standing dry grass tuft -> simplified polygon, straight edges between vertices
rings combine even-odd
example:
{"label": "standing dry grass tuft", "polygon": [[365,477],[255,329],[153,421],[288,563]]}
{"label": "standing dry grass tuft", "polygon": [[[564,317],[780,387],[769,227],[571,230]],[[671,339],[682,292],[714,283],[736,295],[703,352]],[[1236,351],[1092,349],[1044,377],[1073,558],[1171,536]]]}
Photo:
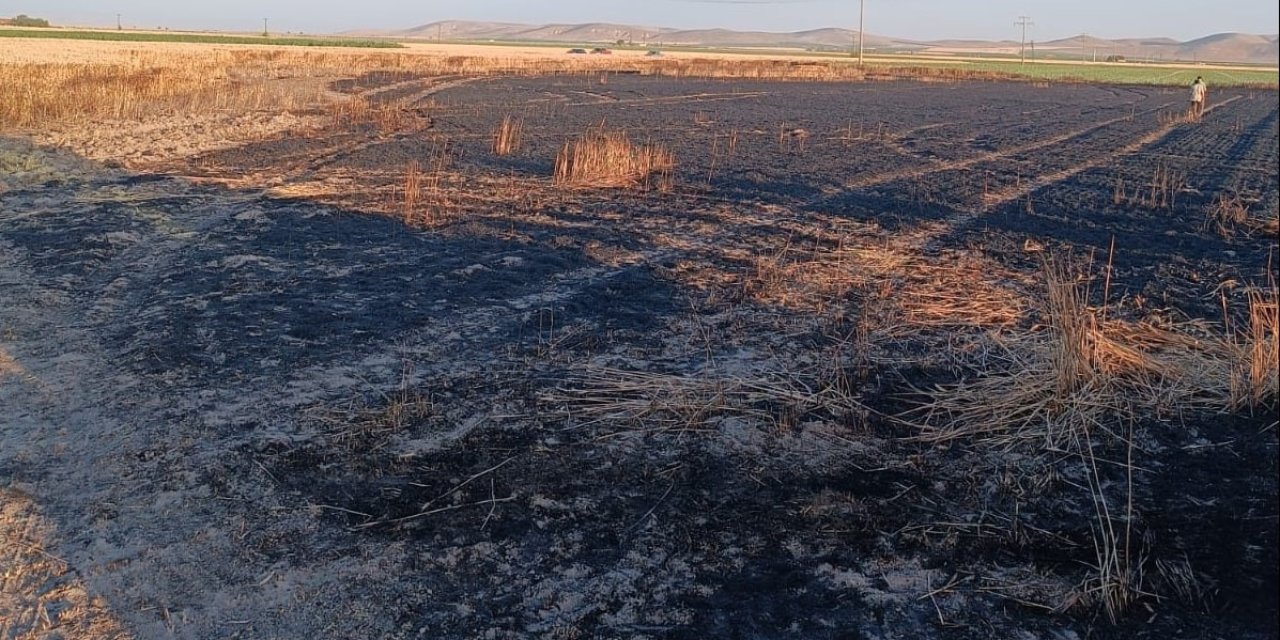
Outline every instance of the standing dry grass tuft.
{"label": "standing dry grass tuft", "polygon": [[1107,309],[1088,306],[1090,275],[1066,259],[1048,257],[1042,274],[1046,284],[1042,327],[1001,337],[988,357],[976,366],[977,377],[956,384],[927,390],[925,402],[906,418],[921,428],[923,439],[939,442],[972,437],[991,440],[1005,446],[1037,441],[1049,449],[1064,449],[1099,426],[1127,421],[1139,416],[1158,416],[1193,410],[1238,410],[1274,401],[1276,349],[1275,296],[1258,294],[1250,300],[1250,329],[1237,335],[1202,322],[1158,324],[1107,319]]}
{"label": "standing dry grass tuft", "polygon": [[[1279,356],[1277,339],[1280,329],[1275,289],[1249,292],[1247,326],[1238,332],[1197,322],[1159,326],[1107,318],[1108,307],[1090,307],[1092,273],[1073,264],[1070,257],[1046,257],[1042,273],[1045,285],[1042,328],[999,338],[997,353],[975,364],[976,378],[925,392],[927,400],[916,412],[902,416],[921,430],[921,440],[941,443],[970,438],[997,448],[1025,448],[1028,452],[1077,460],[1085,475],[1080,485],[1095,511],[1090,530],[1096,557],[1085,580],[1058,608],[1096,607],[1114,622],[1143,598],[1160,597],[1149,592],[1145,574],[1150,546],[1137,531],[1134,486],[1135,426],[1144,421],[1191,411],[1242,411],[1275,404]],[[1101,454],[1123,446],[1124,460],[1102,460]],[[1124,470],[1125,478],[1119,486],[1107,468]]]}
{"label": "standing dry grass tuft", "polygon": [[421,198],[421,173],[417,162],[412,162],[407,166],[403,187],[403,200],[402,217],[406,226],[412,226],[417,222],[418,214],[418,205]]}
{"label": "standing dry grass tuft", "polygon": [[555,184],[566,186],[601,187],[655,186],[665,192],[672,187],[675,159],[670,151],[659,145],[637,145],[632,143],[625,131],[608,131],[602,128],[591,128],[579,138],[565,144],[557,156],[555,164]]}
{"label": "standing dry grass tuft", "polygon": [[371,106],[367,99],[360,97],[354,97],[350,99],[330,104],[329,113],[335,127],[341,128],[358,124],[366,121],[370,118]]}
{"label": "standing dry grass tuft", "polygon": [[504,117],[494,134],[492,151],[499,156],[506,156],[516,152],[520,149],[522,141],[524,123],[523,118],[514,118],[508,115]]}
{"label": "standing dry grass tuft", "polygon": [[1213,228],[1223,237],[1228,239],[1235,235],[1237,229],[1248,226],[1250,222],[1250,217],[1247,205],[1239,195],[1220,194],[1212,206],[1208,209],[1205,224],[1206,229]]}
{"label": "standing dry grass tuft", "polygon": [[1234,410],[1251,409],[1274,406],[1277,401],[1277,389],[1280,384],[1280,301],[1274,286],[1267,292],[1255,288],[1248,293],[1248,326],[1242,331],[1236,331],[1232,343],[1236,352],[1230,387],[1229,407]]}
{"label": "standing dry grass tuft", "polygon": [[388,213],[398,213],[404,224],[409,227],[428,227],[448,222],[457,205],[443,186],[450,159],[448,139],[441,139],[436,142],[431,151],[428,164],[425,168],[416,161],[411,161],[406,168],[400,184],[392,189]]}
{"label": "standing dry grass tuft", "polygon": [[1153,209],[1171,209],[1175,206],[1178,193],[1186,186],[1186,174],[1161,163],[1155,169],[1144,204]]}
{"label": "standing dry grass tuft", "polygon": [[1061,401],[1097,383],[1104,372],[1100,336],[1097,325],[1097,318],[1088,311],[1087,293],[1073,278],[1070,266],[1049,256],[1046,260],[1044,273],[1047,286],[1047,318],[1054,335],[1053,347],[1050,351],[1051,363],[1050,371],[1054,374],[1055,397]]}

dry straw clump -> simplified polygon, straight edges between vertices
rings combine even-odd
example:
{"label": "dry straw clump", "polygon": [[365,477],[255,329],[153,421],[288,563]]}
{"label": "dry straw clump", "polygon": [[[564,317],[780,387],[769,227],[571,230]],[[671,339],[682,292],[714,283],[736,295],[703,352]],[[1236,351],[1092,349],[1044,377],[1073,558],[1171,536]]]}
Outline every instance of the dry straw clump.
{"label": "dry straw clump", "polygon": [[1234,331],[1230,343],[1236,365],[1232,371],[1228,405],[1230,409],[1238,410],[1274,407],[1277,402],[1277,389],[1280,384],[1280,305],[1276,290],[1273,286],[1269,291],[1255,289],[1248,291],[1248,325],[1241,330]]}
{"label": "dry straw clump", "polygon": [[864,408],[852,395],[833,386],[815,385],[798,375],[784,372],[731,375],[718,372],[686,375],[599,368],[571,377],[564,386],[541,396],[542,401],[565,410],[579,421],[579,426],[607,424],[630,429],[644,429],[656,431],[710,429],[716,419],[727,417],[752,418],[782,429],[793,427],[801,418],[817,413],[840,416],[864,415]]}
{"label": "dry straw clump", "polygon": [[416,161],[409,162],[399,186],[393,190],[393,209],[397,209],[404,224],[409,227],[428,227],[448,221],[457,204],[443,186],[450,159],[448,140],[438,140],[432,149],[426,170]]}
{"label": "dry straw clump", "polygon": [[402,103],[392,102],[373,104],[366,97],[357,96],[332,103],[327,107],[332,126],[336,128],[344,128],[371,125],[375,128],[379,136],[386,137],[414,128],[424,121],[420,110],[406,108]]}
{"label": "dry straw clump", "polygon": [[1232,238],[1238,229],[1248,227],[1250,222],[1248,206],[1238,195],[1231,195],[1221,194],[1207,211],[1205,227],[1215,229],[1219,235],[1225,238]]}
{"label": "dry straw clump", "polygon": [[519,151],[522,142],[524,122],[522,118],[514,118],[508,115],[504,117],[494,133],[492,149],[497,156],[507,156]]}
{"label": "dry straw clump", "polygon": [[1016,282],[1016,275],[989,260],[967,252],[947,252],[937,257],[925,257],[911,247],[911,238],[900,237],[881,243],[862,243],[841,239],[833,246],[796,247],[789,239],[780,250],[752,257],[753,268],[744,282],[745,294],[756,301],[789,307],[821,311],[849,297],[852,292],[883,291],[897,313],[891,318],[884,318],[884,330],[893,335],[905,335],[925,329],[944,329],[1005,327],[1015,325],[1025,317],[1026,309],[1022,296],[1010,286]]}
{"label": "dry straw clump", "polygon": [[326,405],[311,408],[305,413],[321,427],[321,431],[336,444],[346,449],[365,453],[385,446],[390,438],[415,424],[419,424],[437,415],[437,407],[430,396],[411,389],[406,370],[397,389],[384,393],[380,392],[378,398],[357,397],[352,399],[344,406],[337,407]]}
{"label": "dry straw clump", "polygon": [[349,99],[333,103],[329,108],[329,114],[335,127],[340,128],[352,126],[371,121],[373,108],[368,100],[360,97],[354,97]]}
{"label": "dry straw clump", "polygon": [[616,187],[655,186],[664,192],[672,187],[675,162],[673,154],[661,145],[639,145],[632,143],[625,131],[610,131],[600,127],[589,129],[585,134],[563,146],[555,161],[555,181],[557,185],[585,187]]}
{"label": "dry straw clump", "polygon": [[412,226],[417,222],[419,202],[422,196],[422,175],[417,162],[411,162],[406,169],[402,189],[403,194],[402,213],[402,219],[407,226]]}
{"label": "dry straw clump", "polygon": [[[975,364],[983,372],[975,379],[925,392],[926,402],[902,418],[920,429],[924,441],[941,442],[972,438],[997,447],[1028,447],[1057,456],[1065,453],[1084,464],[1086,489],[1094,511],[1091,529],[1096,559],[1087,578],[1059,609],[1097,605],[1113,622],[1139,599],[1153,595],[1146,591],[1147,548],[1134,529],[1134,426],[1139,419],[1175,415],[1187,410],[1244,411],[1276,406],[1280,324],[1276,288],[1248,292],[1248,324],[1237,330],[1190,322],[1160,326],[1107,319],[1107,307],[1090,307],[1090,272],[1073,264],[1070,258],[1047,257],[1044,264],[1043,324],[1037,329],[1004,337],[995,356]],[[1122,445],[1127,454],[1123,462],[1099,461],[1094,451],[1109,444]],[[1115,464],[1126,473],[1122,496],[1117,496],[1102,466]]]}
{"label": "dry straw clump", "polygon": [[1128,373],[1137,381],[1146,380],[1149,363],[1139,354],[1105,337],[1097,317],[1087,307],[1086,295],[1065,265],[1051,260],[1045,263],[1047,294],[1045,304],[1046,327],[1044,331],[1003,339],[991,362],[982,365],[1005,371],[949,387],[930,390],[926,395],[932,400],[920,408],[925,439],[940,441],[972,436],[992,437],[1006,443],[1029,439],[1042,441],[1046,447],[1061,449],[1085,431],[1102,422],[1104,414],[1113,409],[1128,414],[1128,402],[1115,386]]}
{"label": "dry straw clump", "polygon": [[1220,194],[1214,202],[1207,208],[1204,229],[1213,230],[1226,239],[1231,239],[1238,233],[1250,234],[1274,237],[1280,232],[1280,217],[1274,209],[1269,218],[1259,215],[1255,215],[1250,210],[1250,201],[1238,193]]}
{"label": "dry straw clump", "polygon": [[978,378],[925,391],[926,402],[905,418],[922,429],[923,439],[942,442],[971,436],[1009,446],[1028,441],[1054,450],[1069,449],[1085,434],[1141,416],[1162,416],[1193,409],[1235,410],[1275,403],[1276,323],[1275,291],[1251,295],[1249,329],[1232,333],[1203,322],[1174,323],[1161,326],[1106,319],[1106,308],[1089,307],[1089,275],[1067,259],[1048,257],[1044,266],[1045,294],[1042,325],[1035,330],[1002,337],[977,367],[982,371]]}

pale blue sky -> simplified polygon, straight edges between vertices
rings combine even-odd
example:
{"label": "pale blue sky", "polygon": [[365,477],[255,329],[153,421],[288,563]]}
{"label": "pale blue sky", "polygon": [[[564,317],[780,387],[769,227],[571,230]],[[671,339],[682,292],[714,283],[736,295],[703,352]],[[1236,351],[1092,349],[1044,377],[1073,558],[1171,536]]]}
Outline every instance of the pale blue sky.
{"label": "pale blue sky", "polygon": [[[340,0],[0,0],[0,15],[29,14],[65,24],[114,25],[117,11],[123,15],[126,26],[239,30],[260,30],[262,17],[269,18],[272,30],[320,33],[362,28],[405,28],[443,19],[525,22],[612,22],[684,28],[718,27],[778,31],[788,31],[833,26],[856,27],[858,0],[419,0]],[[1271,34],[1277,31],[1280,13],[1275,0],[946,0],[868,0],[867,31],[875,34],[918,39],[963,38],[990,39],[1017,39],[1018,33],[1013,23],[1018,15],[1030,15],[1036,23],[1027,37],[1042,41],[1084,33],[1101,37],[1141,37],[1166,36],[1185,40],[1226,31]]]}

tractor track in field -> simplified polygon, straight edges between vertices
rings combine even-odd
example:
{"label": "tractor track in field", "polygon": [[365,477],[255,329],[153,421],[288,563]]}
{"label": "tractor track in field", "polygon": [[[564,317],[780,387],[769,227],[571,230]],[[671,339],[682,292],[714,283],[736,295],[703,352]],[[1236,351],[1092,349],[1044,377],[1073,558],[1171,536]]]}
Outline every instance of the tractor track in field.
{"label": "tractor track in field", "polygon": [[[1029,194],[1087,171],[1130,155],[1136,154],[1166,138],[1178,128],[1179,123],[1174,122],[1162,125],[1127,144],[1112,150],[1109,154],[1100,156],[1045,175],[1036,176],[1020,186],[991,193],[986,200],[986,205],[983,210],[972,213],[979,215],[1025,197]],[[1206,116],[1220,108],[1225,107],[1242,98],[1233,96],[1226,100],[1211,106],[1204,111]]]}
{"label": "tractor track in field", "polygon": [[[959,161],[942,162],[923,167],[919,167],[865,177],[846,183],[846,187],[852,189],[866,188],[902,180],[923,178],[936,173],[967,169],[985,163],[1057,146],[1067,142],[1081,138],[1119,123],[1132,121],[1134,116],[1125,116],[1104,121],[1048,138],[997,151],[977,154],[970,158]],[[1170,103],[1142,111],[1135,115],[1145,116],[1157,113],[1169,107],[1173,103]]]}

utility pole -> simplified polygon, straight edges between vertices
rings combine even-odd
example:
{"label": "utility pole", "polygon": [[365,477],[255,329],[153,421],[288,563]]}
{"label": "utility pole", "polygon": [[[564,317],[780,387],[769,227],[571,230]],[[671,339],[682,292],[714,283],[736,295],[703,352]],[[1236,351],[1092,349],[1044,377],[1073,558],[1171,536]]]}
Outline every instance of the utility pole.
{"label": "utility pole", "polygon": [[1026,31],[1029,26],[1033,26],[1034,24],[1029,16],[1019,16],[1018,20],[1015,22],[1015,26],[1020,26],[1022,35],[1021,40],[1021,62],[1025,65],[1026,59]]}
{"label": "utility pole", "polygon": [[860,0],[860,10],[858,36],[858,63],[861,68],[864,62],[864,47],[865,33],[864,29],[865,21],[865,0]]}
{"label": "utility pole", "polygon": [[121,13],[117,13],[117,29],[118,31],[122,31]]}
{"label": "utility pole", "polygon": [[265,37],[269,37],[268,24],[268,19],[263,17],[263,24],[264,26],[262,36]]}

